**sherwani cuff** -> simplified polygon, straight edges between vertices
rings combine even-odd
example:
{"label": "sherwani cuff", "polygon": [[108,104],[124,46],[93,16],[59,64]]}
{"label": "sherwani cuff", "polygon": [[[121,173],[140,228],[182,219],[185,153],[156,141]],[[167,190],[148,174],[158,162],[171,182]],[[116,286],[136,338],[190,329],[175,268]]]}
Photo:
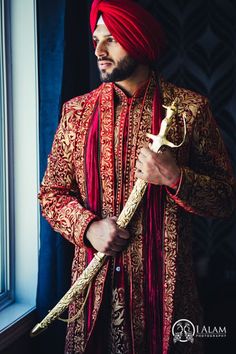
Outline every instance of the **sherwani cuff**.
{"label": "sherwani cuff", "polygon": [[97,216],[88,210],[84,210],[83,213],[80,214],[78,218],[75,226],[74,235],[76,244],[80,247],[92,247],[88,241],[86,241],[86,239],[85,235],[88,227],[91,222],[98,219]]}
{"label": "sherwani cuff", "polygon": [[177,196],[178,196],[180,190],[182,185],[183,175],[183,170],[184,169],[180,168],[180,176],[178,182],[178,186],[177,184],[176,189],[174,189],[170,187],[166,187],[167,192],[173,199]]}
{"label": "sherwani cuff", "polygon": [[190,205],[190,204],[192,197],[192,189],[194,188],[195,178],[195,173],[190,169],[186,167],[182,167],[181,170],[180,182],[178,187],[176,191],[171,190],[170,188],[166,188],[168,194],[178,205],[182,207],[186,210],[193,213],[193,209]]}

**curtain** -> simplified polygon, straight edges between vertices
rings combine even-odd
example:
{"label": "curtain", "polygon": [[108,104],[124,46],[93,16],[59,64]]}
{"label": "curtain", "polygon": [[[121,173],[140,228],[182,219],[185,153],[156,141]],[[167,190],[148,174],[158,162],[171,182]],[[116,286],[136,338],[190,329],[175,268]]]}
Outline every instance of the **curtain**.
{"label": "curtain", "polygon": [[[66,100],[89,91],[91,86],[97,84],[98,78],[94,59],[91,55],[91,42],[89,32],[89,14],[90,2],[74,0],[38,0],[37,6],[38,20],[38,48],[39,70],[39,96],[40,102],[39,106],[40,158],[40,181],[42,180],[47,164],[47,157],[51,149],[52,141],[58,125],[62,105]],[[65,240],[59,234],[55,233],[45,219],[41,217],[40,222],[40,244],[37,301],[37,322],[45,317],[50,309],[54,306],[70,287],[71,264],[74,250],[72,245]],[[43,354],[63,354],[66,329],[65,324],[57,320],[44,332],[34,339],[36,353]],[[64,317],[68,316],[65,312]]]}

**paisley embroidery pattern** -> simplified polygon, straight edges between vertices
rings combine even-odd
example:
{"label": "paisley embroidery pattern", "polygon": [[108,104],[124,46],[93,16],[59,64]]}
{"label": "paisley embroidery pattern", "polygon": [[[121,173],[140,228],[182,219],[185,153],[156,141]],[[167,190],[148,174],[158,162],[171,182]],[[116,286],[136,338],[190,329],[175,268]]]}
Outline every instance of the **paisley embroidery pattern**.
{"label": "paisley embroidery pattern", "polygon": [[103,85],[103,89],[100,96],[100,135],[100,174],[102,189],[102,217],[113,216],[115,212],[115,204],[114,197],[115,193],[114,186],[115,181],[114,170],[114,123],[113,100],[113,84],[107,84]]}
{"label": "paisley embroidery pattern", "polygon": [[130,354],[129,338],[127,338],[126,330],[125,315],[125,296],[124,289],[120,288],[120,289],[113,289],[112,306],[111,324],[110,343],[110,347],[109,349],[111,354]]}

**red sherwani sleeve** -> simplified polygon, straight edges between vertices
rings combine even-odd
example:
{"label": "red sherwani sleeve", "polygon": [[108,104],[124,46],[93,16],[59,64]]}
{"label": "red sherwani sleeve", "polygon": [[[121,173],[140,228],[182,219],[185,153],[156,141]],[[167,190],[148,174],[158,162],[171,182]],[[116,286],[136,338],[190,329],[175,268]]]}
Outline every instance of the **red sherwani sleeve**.
{"label": "red sherwani sleeve", "polygon": [[66,108],[66,103],[63,107],[61,120],[54,138],[52,149],[49,155],[47,168],[40,189],[39,198],[42,209],[42,214],[48,221],[55,231],[60,233],[71,242],[79,246],[83,246],[84,233],[88,225],[96,216],[91,212],[85,208],[83,204],[79,202],[79,193],[74,173],[75,169],[73,159],[73,153],[76,141],[76,131],[73,116],[73,110]]}
{"label": "red sherwani sleeve", "polygon": [[189,167],[183,165],[180,185],[175,195],[169,193],[176,203],[189,212],[204,216],[217,217],[222,217],[230,215],[234,208],[234,182],[231,168],[219,130],[216,125],[211,113],[208,102],[205,102],[199,109],[192,132],[191,143],[191,159]]}

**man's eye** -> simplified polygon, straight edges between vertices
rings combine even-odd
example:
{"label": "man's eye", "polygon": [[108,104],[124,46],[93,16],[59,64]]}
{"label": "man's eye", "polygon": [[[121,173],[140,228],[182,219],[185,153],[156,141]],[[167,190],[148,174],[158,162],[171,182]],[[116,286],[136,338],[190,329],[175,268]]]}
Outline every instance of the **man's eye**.
{"label": "man's eye", "polygon": [[106,40],[111,43],[112,42],[116,42],[116,40],[112,37],[110,37]]}

